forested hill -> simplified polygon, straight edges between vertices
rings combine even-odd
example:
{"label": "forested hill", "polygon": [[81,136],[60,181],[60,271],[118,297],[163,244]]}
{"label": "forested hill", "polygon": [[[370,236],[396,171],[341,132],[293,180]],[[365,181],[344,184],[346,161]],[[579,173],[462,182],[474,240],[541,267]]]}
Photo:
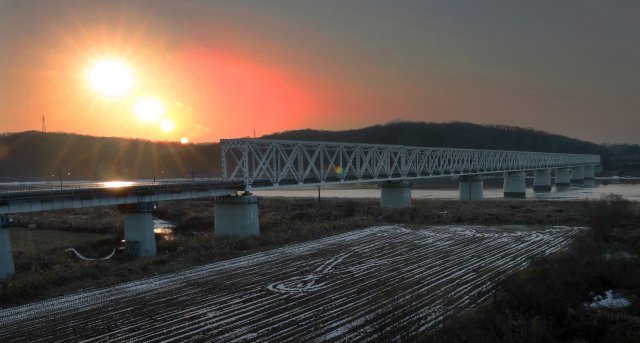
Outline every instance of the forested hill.
{"label": "forested hill", "polygon": [[[64,180],[142,179],[183,177],[204,177],[221,176],[219,143],[182,145],[178,143],[156,142],[133,139],[97,137],[83,135],[29,131],[0,135],[0,182],[32,180],[45,180],[58,181],[61,175]],[[601,154],[606,167],[622,174],[640,174],[640,145],[605,146],[544,132],[513,127],[485,126],[466,123],[445,123],[441,124],[397,122],[360,129],[341,131],[296,130],[261,137],[275,139],[350,142],[446,147]]]}
{"label": "forested hill", "polygon": [[411,122],[392,122],[386,124],[357,129],[339,131],[305,130],[295,130],[267,135],[262,138],[289,140],[370,143],[417,146],[509,150],[569,153],[600,154],[605,168],[614,174],[640,176],[640,146],[623,144],[611,145],[601,145],[533,129],[505,126],[488,126],[461,122],[439,123]]}
{"label": "forested hill", "polygon": [[0,135],[0,181],[27,180],[47,180],[58,181],[61,173],[63,180],[94,180],[124,178],[129,179],[135,178],[192,177],[208,177],[220,175],[220,150],[218,144],[196,144],[182,145],[178,143],[156,142],[132,139],[97,137],[83,135],[59,133],[28,132]]}
{"label": "forested hill", "polygon": [[606,147],[597,144],[536,130],[505,126],[486,126],[469,123],[458,123],[391,122],[387,124],[368,127],[360,129],[337,131],[299,130],[282,132],[263,137],[266,138],[292,140],[304,140],[372,143],[417,146],[509,150],[574,153],[586,153],[601,154],[606,152]]}

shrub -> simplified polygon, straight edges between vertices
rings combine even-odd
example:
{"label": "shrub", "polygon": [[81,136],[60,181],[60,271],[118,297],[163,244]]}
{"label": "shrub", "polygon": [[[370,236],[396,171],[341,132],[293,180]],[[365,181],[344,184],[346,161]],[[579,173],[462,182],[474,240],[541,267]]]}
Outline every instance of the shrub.
{"label": "shrub", "polygon": [[600,235],[604,240],[609,240],[616,229],[620,229],[628,224],[637,224],[637,209],[637,204],[631,201],[625,199],[621,196],[612,194],[603,197],[599,200],[591,202],[589,208],[589,215],[590,225],[596,233]]}

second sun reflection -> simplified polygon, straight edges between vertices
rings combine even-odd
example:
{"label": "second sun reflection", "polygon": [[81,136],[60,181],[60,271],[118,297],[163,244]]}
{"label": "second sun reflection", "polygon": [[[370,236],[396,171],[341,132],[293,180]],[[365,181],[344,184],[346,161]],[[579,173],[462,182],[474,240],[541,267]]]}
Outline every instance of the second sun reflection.
{"label": "second sun reflection", "polygon": [[133,108],[135,114],[140,121],[147,124],[153,124],[159,121],[160,129],[164,132],[172,132],[175,128],[175,122],[170,118],[163,118],[166,111],[164,106],[158,99],[152,98],[143,98],[136,102]]}
{"label": "second sun reflection", "polygon": [[[97,94],[109,98],[121,97],[130,92],[135,84],[135,75],[131,67],[121,60],[112,58],[104,58],[95,62],[92,67],[88,70],[87,75],[88,80],[91,86]],[[176,125],[173,119],[165,116],[166,109],[163,103],[158,99],[151,97],[146,97],[136,100],[132,108],[134,113],[139,121],[146,124],[158,124],[161,131],[168,133],[175,130]],[[185,142],[186,137],[182,137],[181,144],[187,144],[189,139]]]}

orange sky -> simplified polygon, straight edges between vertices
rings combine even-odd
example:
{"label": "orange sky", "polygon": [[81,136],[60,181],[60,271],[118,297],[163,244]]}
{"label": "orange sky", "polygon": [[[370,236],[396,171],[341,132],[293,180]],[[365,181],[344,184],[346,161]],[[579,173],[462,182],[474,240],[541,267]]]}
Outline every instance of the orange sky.
{"label": "orange sky", "polygon": [[[637,27],[637,21],[619,16],[630,11],[623,6],[610,10],[618,17],[602,17],[600,8],[571,9],[576,18],[557,16],[545,10],[545,0],[532,7],[517,5],[501,6],[499,12],[491,5],[477,7],[472,1],[460,6],[417,4],[390,5],[378,3],[366,7],[350,2],[327,3],[275,1],[268,6],[259,1],[236,2],[168,1],[84,1],[34,2],[9,0],[0,5],[0,77],[5,85],[0,88],[0,132],[40,129],[40,117],[45,114],[48,130],[87,134],[177,141],[186,136],[192,142],[207,142],[227,138],[260,135],[284,130],[305,128],[338,129],[369,126],[397,119],[428,121],[463,121],[531,127],[598,142],[640,142],[635,129],[640,125],[640,102],[632,75],[638,71],[638,50],[624,34]],[[96,60],[115,57],[128,63],[136,75],[131,91],[118,99],[97,95],[86,80],[87,71]],[[163,132],[157,123],[142,123],[132,109],[137,100],[146,97],[158,98],[177,127],[170,133]]]}
{"label": "orange sky", "polygon": [[[269,42],[250,42],[253,38],[231,33],[223,46],[193,44],[193,41],[176,43],[158,37],[144,23],[124,24],[112,31],[103,24],[89,25],[78,22],[54,28],[46,42],[52,45],[34,47],[40,51],[37,64],[27,63],[11,70],[11,74],[20,79],[23,87],[16,87],[12,95],[24,101],[15,104],[11,112],[19,112],[22,118],[13,124],[14,130],[40,129],[40,115],[45,115],[47,128],[52,131],[63,131],[105,136],[137,137],[158,140],[176,140],[187,136],[192,142],[217,140],[221,138],[253,135],[254,130],[259,134],[303,127],[313,122],[312,117],[318,110],[314,96],[323,81],[315,75],[300,72],[278,60],[229,43],[241,40],[243,46],[263,46]],[[115,57],[132,67],[135,77],[135,85],[127,95],[116,98],[109,98],[96,94],[85,77],[93,62]],[[155,125],[139,122],[133,110],[136,99],[152,97],[161,101],[166,110],[166,116],[176,121],[176,129],[168,133],[163,132]]]}

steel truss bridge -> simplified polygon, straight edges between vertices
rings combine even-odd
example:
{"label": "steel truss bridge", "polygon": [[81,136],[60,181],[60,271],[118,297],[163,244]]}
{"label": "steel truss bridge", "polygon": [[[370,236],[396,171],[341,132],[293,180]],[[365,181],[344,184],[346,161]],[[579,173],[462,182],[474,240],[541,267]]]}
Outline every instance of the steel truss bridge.
{"label": "steel truss bridge", "polygon": [[247,188],[274,188],[331,183],[348,183],[371,182],[417,179],[446,176],[503,173],[544,169],[553,169],[600,165],[600,155],[551,153],[515,151],[464,149],[402,146],[394,145],[363,144],[251,139],[221,140],[222,160],[222,177],[227,180],[243,180]]}
{"label": "steel truss bridge", "polygon": [[503,173],[534,170],[567,168],[600,165],[600,155],[590,155],[488,150],[460,149],[367,144],[285,141],[256,139],[221,140],[222,160],[222,179],[179,179],[148,182],[125,181],[121,182],[72,183],[58,186],[48,183],[5,185],[0,188],[0,215],[61,209],[120,205],[147,202],[201,198],[232,194],[241,190],[313,186],[327,184],[395,181],[447,176]]}

